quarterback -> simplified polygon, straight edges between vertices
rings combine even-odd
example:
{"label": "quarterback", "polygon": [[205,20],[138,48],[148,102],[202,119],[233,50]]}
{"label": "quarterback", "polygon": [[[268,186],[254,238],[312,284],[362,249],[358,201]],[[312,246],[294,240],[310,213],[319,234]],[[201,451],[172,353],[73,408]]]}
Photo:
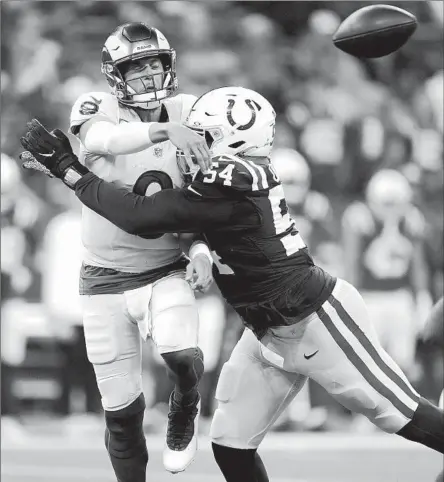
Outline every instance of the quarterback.
{"label": "quarterback", "polygon": [[[198,312],[193,291],[185,279],[185,269],[188,262],[181,249],[177,235],[160,233],[139,237],[127,233],[85,206],[82,215],[82,238],[85,250],[80,282],[83,304],[85,335],[88,357],[94,367],[105,413],[106,429],[105,442],[118,482],[144,482],[148,457],[142,427],[145,404],[141,383],[141,341],[151,337],[167,366],[175,385],[170,401],[166,444],[163,459],[165,468],[173,473],[184,470],[194,457],[197,441],[197,421],[200,403],[197,387],[203,372],[203,355],[198,345]],[[95,92],[81,95],[72,107],[69,130],[81,140],[79,160],[92,171],[109,181],[114,181],[140,195],[161,189],[182,187],[185,179],[176,159],[176,147],[196,156],[202,163],[209,155],[208,147],[200,136],[180,124],[185,120],[195,100],[194,96],[175,93],[178,87],[175,52],[161,32],[142,23],[130,23],[119,26],[107,39],[102,50],[101,69],[110,87],[111,93]],[[211,278],[211,256],[200,256],[202,249],[191,262],[204,279]]]}
{"label": "quarterback", "polygon": [[74,190],[83,203],[127,232],[140,236],[166,232],[203,232],[209,245],[217,254],[219,269],[215,274],[215,279],[224,297],[237,310],[247,327],[221,372],[216,393],[218,404],[211,426],[214,456],[227,482],[266,482],[268,478],[257,449],[273,423],[301,389],[308,377],[320,384],[339,402],[351,410],[363,414],[383,431],[396,434],[444,453],[444,412],[416,393],[401,370],[381,347],[361,296],[353,286],[343,280],[335,278],[314,264],[307,248],[289,214],[281,183],[269,159],[274,137],[275,113],[268,101],[256,92],[238,87],[226,87],[208,92],[196,101],[186,122],[189,127],[197,130],[205,138],[212,153],[212,169],[207,173],[198,170],[189,186],[179,189],[166,189],[144,198],[125,188],[102,180],[78,162],[61,131],[48,132],[36,120],[30,124],[22,144],[28,152],[21,155],[27,167],[36,168],[61,179]]}

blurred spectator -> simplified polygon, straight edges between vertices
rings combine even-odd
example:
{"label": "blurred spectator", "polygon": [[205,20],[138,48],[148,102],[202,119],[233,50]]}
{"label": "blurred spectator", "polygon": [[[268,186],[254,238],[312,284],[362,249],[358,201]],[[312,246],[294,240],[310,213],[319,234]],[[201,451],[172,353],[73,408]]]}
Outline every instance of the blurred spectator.
{"label": "blurred spectator", "polygon": [[271,159],[274,167],[283,185],[285,195],[291,218],[295,221],[296,226],[309,249],[316,263],[333,274],[339,275],[341,263],[341,251],[337,242],[339,235],[334,219],[334,213],[330,202],[324,194],[311,189],[311,173],[309,165],[301,154],[295,150],[284,148],[275,148],[272,153]]}
{"label": "blurred spectator", "polygon": [[79,294],[79,275],[82,261],[81,222],[81,214],[80,207],[72,191],[59,190],[64,186],[53,183],[55,194],[64,205],[66,210],[54,217],[47,226],[42,249],[41,260],[43,270],[42,285],[42,300],[51,324],[54,335],[62,349],[63,353],[62,410],[65,415],[71,414],[74,410],[72,404],[72,396],[74,388],[80,388],[84,395],[85,403],[82,411],[89,413],[98,413],[102,411],[100,397],[93,369],[87,357],[82,318],[81,298]]}
{"label": "blurred spectator", "polygon": [[39,230],[43,214],[46,208],[46,203],[33,193],[24,183],[17,163],[10,157],[2,152],[1,157],[1,239],[2,243],[1,254],[1,288],[2,302],[11,297],[22,296],[28,299],[36,300],[40,297],[39,288],[39,274],[34,255],[36,246],[38,242],[35,235]]}
{"label": "blurred spectator", "polygon": [[345,278],[359,289],[366,303],[370,317],[375,325],[381,344],[407,374],[412,374],[416,336],[432,305],[428,287],[427,270],[424,255],[424,218],[418,209],[412,205],[412,190],[406,178],[399,172],[392,170],[381,170],[372,177],[367,187],[365,202],[353,202],[344,212],[342,224],[344,249],[347,254]]}

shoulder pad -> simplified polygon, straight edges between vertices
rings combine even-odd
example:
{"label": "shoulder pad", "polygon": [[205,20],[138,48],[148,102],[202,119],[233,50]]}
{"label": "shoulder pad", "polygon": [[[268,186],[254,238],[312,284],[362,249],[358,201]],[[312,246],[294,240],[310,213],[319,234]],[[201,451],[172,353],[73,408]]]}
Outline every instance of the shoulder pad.
{"label": "shoulder pad", "polygon": [[[252,191],[259,191],[273,187],[271,184],[272,173],[269,171],[268,166],[261,166],[250,161],[231,155],[221,155],[213,158],[211,171],[204,175],[200,170],[196,176],[195,181],[207,184],[213,184],[231,188],[237,191],[241,191],[245,192]],[[275,185],[280,183],[276,181]]]}
{"label": "shoulder pad", "polygon": [[167,99],[163,103],[167,110],[170,121],[184,123],[188,116],[190,112],[192,107],[197,99],[197,97],[193,95],[187,94],[179,94],[175,96]]}
{"label": "shoulder pad", "polygon": [[73,105],[70,117],[70,130],[72,134],[77,134],[81,125],[95,116],[106,116],[113,122],[118,123],[118,113],[119,109],[118,102],[115,96],[109,93],[97,92],[91,92],[80,96]]}
{"label": "shoulder pad", "polygon": [[331,210],[331,206],[328,198],[324,195],[318,192],[310,191],[307,196],[305,204],[305,209],[307,216],[313,220],[320,221],[324,220],[328,217]]}
{"label": "shoulder pad", "polygon": [[424,235],[426,227],[425,219],[423,215],[419,209],[414,206],[412,206],[411,210],[406,213],[405,218],[405,226],[408,233],[412,236],[416,238],[420,238]]}
{"label": "shoulder pad", "polygon": [[370,211],[368,207],[363,203],[358,201],[353,203],[347,207],[343,214],[342,221],[342,225],[347,229],[352,229],[354,232],[367,235],[372,233],[375,227],[373,216]]}

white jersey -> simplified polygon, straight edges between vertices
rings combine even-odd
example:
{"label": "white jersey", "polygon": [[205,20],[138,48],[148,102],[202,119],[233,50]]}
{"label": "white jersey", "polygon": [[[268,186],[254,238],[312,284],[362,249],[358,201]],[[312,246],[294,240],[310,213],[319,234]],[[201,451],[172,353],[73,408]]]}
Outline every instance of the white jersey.
{"label": "white jersey", "polygon": [[[139,273],[165,266],[178,260],[182,254],[177,237],[170,233],[156,239],[143,239],[123,231],[88,208],[83,206],[82,219],[82,240],[85,247],[84,264],[130,273]],[[107,181],[119,181],[131,189],[143,173],[154,170],[166,173],[170,178],[174,187],[183,187],[183,178],[176,161],[176,147],[168,140],[154,145],[137,153],[115,156],[90,153],[81,143],[79,158],[92,171]],[[108,93],[92,92],[79,97],[72,109],[70,120],[70,131],[77,135],[81,125],[95,116],[106,116],[115,124],[126,122],[142,122],[135,111],[120,104],[114,95]],[[180,94],[163,102],[170,122],[184,122],[197,97],[190,95]]]}

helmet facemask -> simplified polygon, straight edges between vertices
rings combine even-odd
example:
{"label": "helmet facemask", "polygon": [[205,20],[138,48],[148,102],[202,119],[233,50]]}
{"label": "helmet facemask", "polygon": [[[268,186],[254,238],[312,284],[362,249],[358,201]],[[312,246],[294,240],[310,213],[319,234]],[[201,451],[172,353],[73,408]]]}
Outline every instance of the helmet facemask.
{"label": "helmet facemask", "polygon": [[[104,72],[109,84],[112,86],[118,99],[121,103],[129,106],[150,109],[155,108],[159,106],[160,101],[172,95],[179,88],[175,71],[172,67],[175,61],[173,52],[160,54],[134,56],[130,59],[121,61],[114,64],[108,63],[104,65]],[[128,81],[125,80],[125,73],[128,68],[128,64],[136,60],[149,58],[151,57],[158,57],[162,64],[163,68],[163,72],[148,74],[143,74]],[[160,89],[155,86],[160,84]],[[161,82],[157,81],[160,76]]]}
{"label": "helmet facemask", "polygon": [[[186,180],[192,179],[198,171],[199,169],[195,156],[191,154],[191,163],[185,156],[182,150],[177,149],[176,154],[178,165],[180,169]],[[205,138],[208,147],[211,153],[214,145],[222,139],[222,133],[220,128],[216,127],[204,129],[196,127],[186,126],[201,136]]]}

